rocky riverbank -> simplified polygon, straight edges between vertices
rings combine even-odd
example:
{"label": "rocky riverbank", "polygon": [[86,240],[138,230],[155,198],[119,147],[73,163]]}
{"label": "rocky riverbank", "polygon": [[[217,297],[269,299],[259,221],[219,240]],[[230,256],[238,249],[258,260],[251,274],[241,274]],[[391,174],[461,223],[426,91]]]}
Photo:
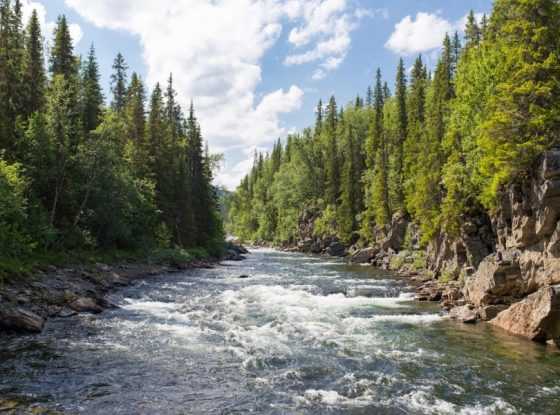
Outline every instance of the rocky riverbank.
{"label": "rocky riverbank", "polygon": [[[98,314],[108,309],[117,307],[107,298],[111,291],[131,284],[135,281],[167,273],[174,273],[197,268],[210,268],[219,263],[220,259],[195,260],[183,263],[163,264],[134,263],[81,265],[74,267],[59,268],[52,266],[36,271],[33,276],[22,278],[11,278],[0,285],[0,332],[25,333],[36,333],[42,331],[47,319],[55,317],[67,318],[80,313]],[[228,244],[225,256],[220,260],[243,260],[248,251],[240,245]]]}
{"label": "rocky riverbank", "polygon": [[522,182],[513,184],[502,191],[501,202],[493,212],[480,211],[464,218],[459,235],[451,236],[442,232],[430,242],[425,249],[421,249],[418,226],[402,214],[395,214],[390,225],[378,230],[375,242],[370,246],[345,246],[335,237],[316,237],[313,233],[313,212],[305,212],[300,219],[300,233],[298,241],[288,249],[311,253],[346,257],[350,263],[369,264],[407,276],[418,283],[417,296],[418,301],[436,301],[441,303],[443,309],[450,312],[450,317],[468,323],[486,321],[511,333],[539,342],[554,343],[560,347],[560,147],[544,153]]}

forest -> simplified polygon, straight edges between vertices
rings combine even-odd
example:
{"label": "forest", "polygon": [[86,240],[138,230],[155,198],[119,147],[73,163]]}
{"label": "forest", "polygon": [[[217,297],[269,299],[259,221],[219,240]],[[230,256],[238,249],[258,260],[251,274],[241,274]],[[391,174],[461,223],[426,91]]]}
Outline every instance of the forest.
{"label": "forest", "polygon": [[[50,258],[59,253],[119,251],[128,252],[168,252],[218,255],[223,245],[224,233],[212,176],[219,158],[208,153],[192,103],[186,114],[179,105],[171,74],[165,85],[156,84],[148,98],[146,86],[136,72],[130,72],[124,57],[119,53],[114,60],[109,104],[104,96],[94,45],[86,57],[76,56],[66,17],[60,15],[50,44],[35,11],[28,22],[23,22],[21,1],[1,0],[0,5],[0,262],[2,272],[17,272],[21,265],[43,256]],[[45,43],[50,45],[47,57]]]}
{"label": "forest", "polygon": [[477,18],[473,12],[469,13],[464,34],[450,33],[443,40],[440,56],[434,68],[429,68],[422,56],[418,56],[409,71],[400,59],[393,89],[378,68],[373,87],[343,107],[338,105],[334,96],[317,106],[315,125],[298,134],[289,135],[284,142],[278,141],[271,153],[255,153],[254,166],[229,201],[228,231],[244,239],[287,246],[296,244],[301,220],[309,211],[314,218],[313,231],[316,236],[335,237],[347,245],[373,243],[387,232],[394,214],[405,215],[419,225],[421,241],[424,246],[438,234],[457,235],[466,218],[490,212],[496,207],[502,187],[522,179],[529,173],[535,159],[545,151],[559,144],[560,116],[560,4],[551,0],[496,0],[491,15]]}

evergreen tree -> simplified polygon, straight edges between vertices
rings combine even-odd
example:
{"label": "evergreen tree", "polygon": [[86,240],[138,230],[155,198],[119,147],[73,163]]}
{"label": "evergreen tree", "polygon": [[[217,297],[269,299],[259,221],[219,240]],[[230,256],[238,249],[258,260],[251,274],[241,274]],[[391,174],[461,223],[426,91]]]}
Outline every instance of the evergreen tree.
{"label": "evergreen tree", "polygon": [[112,107],[115,111],[120,112],[125,108],[128,76],[127,73],[128,67],[122,54],[118,52],[113,64],[113,73],[111,76],[111,91],[113,95]]}
{"label": "evergreen tree", "polygon": [[75,76],[77,72],[77,61],[73,52],[73,44],[66,17],[63,15],[58,18],[56,27],[54,33],[54,44],[51,50],[50,65],[50,70],[53,76],[56,75],[61,75],[67,78]]}
{"label": "evergreen tree", "polygon": [[45,74],[43,48],[41,30],[38,18],[37,12],[34,8],[26,30],[27,37],[26,38],[25,58],[23,80],[23,84],[25,88],[25,93],[24,114],[28,117],[33,113],[42,109],[45,102],[46,74]]}
{"label": "evergreen tree", "polygon": [[476,18],[472,9],[467,16],[467,21],[465,31],[465,42],[467,47],[471,46],[475,46],[479,44],[481,40],[481,30],[476,19]]}
{"label": "evergreen tree", "polygon": [[408,134],[405,142],[404,155],[405,198],[407,210],[410,214],[414,212],[414,205],[411,200],[417,186],[414,180],[418,165],[418,156],[423,138],[425,117],[426,90],[428,81],[426,70],[420,55],[416,60],[412,70],[407,106],[408,112]]}
{"label": "evergreen tree", "polygon": [[560,16],[560,5],[555,0],[499,0],[495,2],[490,26],[489,56],[499,56],[494,73],[495,92],[488,98],[487,117],[483,123],[478,143],[482,150],[480,164],[483,186],[482,199],[486,206],[492,206],[500,187],[528,169],[542,151],[558,142],[558,132],[560,128],[560,64],[558,53],[560,46],[558,23]]}
{"label": "evergreen tree", "polygon": [[337,137],[337,129],[338,121],[337,104],[333,95],[329,101],[326,111],[326,117],[324,125],[324,140],[325,152],[324,156],[325,162],[326,185],[325,200],[328,204],[336,206],[338,200],[340,187],[340,176],[339,159]]}
{"label": "evergreen tree", "polygon": [[82,82],[83,124],[85,133],[95,130],[100,123],[102,118],[103,96],[100,84],[100,79],[99,70],[95,54],[95,50],[92,43],[88,57],[83,69]]}
{"label": "evergreen tree", "polygon": [[394,143],[395,151],[394,179],[395,178],[394,190],[396,201],[396,206],[400,209],[404,209],[404,149],[405,143],[408,133],[407,93],[407,81],[405,68],[403,59],[401,57],[397,70],[395,89],[395,97],[397,108],[397,131],[396,142]]}

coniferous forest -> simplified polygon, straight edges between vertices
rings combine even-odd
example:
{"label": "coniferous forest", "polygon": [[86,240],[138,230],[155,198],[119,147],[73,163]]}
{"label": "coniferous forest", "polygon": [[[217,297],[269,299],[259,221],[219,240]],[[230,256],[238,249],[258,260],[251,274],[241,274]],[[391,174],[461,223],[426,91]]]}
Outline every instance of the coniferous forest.
{"label": "coniferous forest", "polygon": [[128,68],[125,58],[119,52],[114,61],[109,97],[104,97],[94,45],[87,56],[76,56],[66,16],[59,17],[48,56],[45,56],[44,39],[49,37],[40,26],[36,10],[28,22],[22,22],[22,6],[20,1],[1,0],[0,5],[0,230],[0,260],[5,265],[50,252],[121,250],[131,251],[173,248],[185,249],[202,248],[215,256],[222,247],[223,234],[216,193],[212,183],[212,171],[219,159],[208,153],[192,104],[186,114],[177,102],[172,74],[164,85],[156,84],[149,98],[147,89],[139,75]]}
{"label": "coniferous forest", "polygon": [[477,19],[472,11],[468,17],[464,36],[451,32],[444,38],[440,56],[434,68],[429,68],[421,55],[409,71],[400,59],[394,80],[384,80],[380,68],[364,99],[360,96],[343,107],[334,97],[317,105],[315,125],[276,144],[271,154],[256,154],[253,169],[243,180],[230,202],[229,231],[246,239],[288,245],[296,243],[302,218],[312,217],[314,235],[334,237],[349,245],[360,241],[363,245],[373,242],[386,232],[394,214],[406,215],[420,227],[421,242],[425,245],[440,233],[456,237],[465,218],[492,211],[497,203],[500,189],[528,175],[536,158],[559,142],[560,120],[560,5],[554,0],[496,0],[490,16]]}

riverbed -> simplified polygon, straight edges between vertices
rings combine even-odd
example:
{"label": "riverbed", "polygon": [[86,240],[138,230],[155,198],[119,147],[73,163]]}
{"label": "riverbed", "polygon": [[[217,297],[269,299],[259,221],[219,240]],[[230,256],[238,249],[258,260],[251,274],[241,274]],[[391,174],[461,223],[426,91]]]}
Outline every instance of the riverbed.
{"label": "riverbed", "polygon": [[228,262],[218,267],[150,278],[113,294],[111,300],[121,307],[96,316],[84,315],[50,320],[43,334],[23,337],[7,336],[0,337],[0,414],[3,402],[16,408],[7,413],[28,413],[33,408],[39,413],[84,414],[460,414],[560,414],[560,354],[552,348],[513,337],[487,325],[468,326],[448,321],[436,305],[416,303],[407,280],[375,268],[349,265],[337,260],[258,248],[244,262]]}

